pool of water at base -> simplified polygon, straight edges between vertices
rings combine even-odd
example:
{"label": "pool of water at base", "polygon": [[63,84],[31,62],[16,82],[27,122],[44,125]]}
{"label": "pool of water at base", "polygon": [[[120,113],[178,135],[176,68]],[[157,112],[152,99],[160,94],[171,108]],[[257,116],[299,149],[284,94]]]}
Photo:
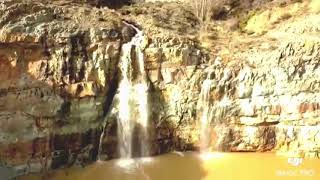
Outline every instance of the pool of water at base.
{"label": "pool of water at base", "polygon": [[184,153],[176,152],[154,157],[133,159],[123,159],[101,162],[97,162],[84,168],[74,167],[68,169],[58,170],[50,173],[45,176],[41,175],[31,175],[19,178],[21,180],[41,180],[45,179],[52,180],[320,180],[320,159],[308,159],[294,158],[279,156],[273,153],[220,153],[216,152],[210,153],[202,153],[202,154],[191,152]]}

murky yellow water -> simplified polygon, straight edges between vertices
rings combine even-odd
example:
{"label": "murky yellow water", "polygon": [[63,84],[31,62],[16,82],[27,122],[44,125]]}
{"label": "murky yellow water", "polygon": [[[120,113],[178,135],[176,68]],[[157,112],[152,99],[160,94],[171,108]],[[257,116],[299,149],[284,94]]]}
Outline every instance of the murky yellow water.
{"label": "murky yellow water", "polygon": [[[105,162],[99,162],[84,168],[74,168],[58,171],[51,174],[44,179],[57,180],[288,180],[320,180],[320,159],[291,159],[284,157],[277,156],[270,153],[213,153],[202,155],[194,153],[173,153],[165,155],[151,158],[137,159],[133,161],[123,160],[116,160]],[[38,175],[21,178],[24,180],[35,180],[42,179]]]}

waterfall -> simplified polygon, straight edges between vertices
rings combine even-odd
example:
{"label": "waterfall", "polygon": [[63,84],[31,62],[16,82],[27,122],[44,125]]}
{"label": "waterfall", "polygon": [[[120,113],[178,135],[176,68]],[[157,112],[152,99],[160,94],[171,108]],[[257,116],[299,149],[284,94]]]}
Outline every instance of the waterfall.
{"label": "waterfall", "polygon": [[150,155],[149,148],[150,150],[149,143],[148,125],[149,121],[149,114],[148,107],[149,109],[148,100],[148,87],[147,74],[145,70],[144,60],[144,52],[143,54],[145,37],[142,30],[140,30],[136,27],[130,24],[126,24],[129,26],[133,28],[137,33],[133,39],[132,39],[135,49],[136,58],[138,61],[139,70],[140,74],[140,81],[135,87],[135,92],[134,97],[137,97],[136,102],[138,102],[138,112],[139,118],[137,119],[137,123],[141,126],[140,139],[139,137],[140,141],[141,156],[148,156]]}
{"label": "waterfall", "polygon": [[[143,52],[146,39],[142,31],[133,25],[125,22],[122,22],[136,31],[136,35],[128,42],[122,45],[121,50],[121,55],[119,64],[122,77],[119,86],[117,98],[118,99],[117,136],[118,150],[121,158],[131,158],[133,154],[133,148],[140,144],[140,156],[149,156],[148,122],[149,116],[148,107],[148,87],[147,74],[144,65],[144,54]],[[133,144],[133,137],[138,134],[139,144]],[[100,150],[104,134],[104,131],[100,139]]]}
{"label": "waterfall", "polygon": [[119,86],[119,115],[117,123],[118,125],[117,135],[118,137],[118,146],[121,159],[122,158],[130,158],[132,153],[132,135],[134,124],[131,120],[130,104],[131,98],[132,85],[131,78],[132,73],[131,58],[131,50],[133,45],[133,41],[127,43],[122,45],[121,54],[120,65],[120,69],[122,73],[122,79]]}
{"label": "waterfall", "polygon": [[201,88],[200,97],[198,102],[198,106],[200,126],[200,151],[205,151],[209,148],[210,142],[210,124],[212,117],[212,112],[210,106],[210,96],[211,86],[213,82],[213,80],[210,80],[208,77],[203,83]]}

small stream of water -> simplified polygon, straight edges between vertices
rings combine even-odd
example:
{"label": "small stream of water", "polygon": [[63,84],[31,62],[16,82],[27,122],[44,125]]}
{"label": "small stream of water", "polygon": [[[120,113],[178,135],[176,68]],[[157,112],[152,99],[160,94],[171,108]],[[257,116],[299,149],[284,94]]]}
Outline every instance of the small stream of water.
{"label": "small stream of water", "polygon": [[212,114],[210,106],[210,93],[213,80],[210,79],[208,74],[208,78],[204,80],[201,88],[200,97],[198,103],[199,118],[200,126],[200,151],[202,151],[203,152],[208,150],[210,142],[210,126],[210,122],[212,118]]}

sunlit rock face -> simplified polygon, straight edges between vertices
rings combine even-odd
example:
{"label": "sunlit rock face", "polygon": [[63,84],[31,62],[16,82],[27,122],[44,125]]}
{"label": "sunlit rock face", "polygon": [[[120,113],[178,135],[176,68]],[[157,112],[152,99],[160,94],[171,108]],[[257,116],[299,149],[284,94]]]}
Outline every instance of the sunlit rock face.
{"label": "sunlit rock face", "polygon": [[[196,149],[201,146],[200,134],[201,124],[201,106],[209,106],[210,108],[207,118],[212,129],[207,136],[212,140],[208,148],[213,150],[232,151],[276,151],[287,155],[318,156],[319,144],[316,138],[320,132],[319,121],[319,93],[320,87],[318,82],[320,69],[319,62],[320,42],[314,33],[319,31],[320,25],[316,19],[320,15],[309,15],[308,18],[298,18],[294,21],[269,32],[266,36],[274,40],[267,45],[263,44],[233,55],[229,63],[223,63],[224,59],[219,57],[209,61],[201,51],[191,45],[184,47],[182,43],[177,40],[174,44],[180,44],[178,48],[170,43],[164,42],[158,44],[154,42],[145,50],[147,65],[149,69],[150,79],[155,86],[155,97],[159,100],[152,100],[159,106],[151,106],[161,110],[158,113],[157,122],[166,125],[158,129],[159,136],[163,138],[157,143],[162,145],[160,150],[175,148],[179,150]],[[209,75],[211,81],[209,104],[201,101],[202,89]]]}
{"label": "sunlit rock face", "polygon": [[[231,70],[235,76],[230,76],[229,80],[222,82],[217,79],[217,84],[223,85],[226,89],[221,92],[233,92],[227,95],[232,102],[214,114],[219,115],[222,111],[224,116],[212,118],[212,122],[219,124],[215,128],[216,148],[231,151],[255,151],[278,150],[278,152],[285,152],[291,154],[300,154],[313,157],[318,156],[319,148],[319,144],[314,137],[318,135],[320,131],[319,122],[319,71],[320,73],[319,65],[320,43],[319,39],[307,37],[308,32],[311,32],[314,27],[311,29],[304,29],[304,31],[291,33],[292,38],[288,38],[276,43],[278,47],[273,50],[262,51],[258,47],[248,52],[242,53],[240,57],[246,59],[242,65]],[[281,32],[282,33],[293,30],[298,24],[304,24],[307,19],[300,19],[291,27]],[[269,36],[275,36],[275,34],[280,32],[272,32]],[[220,102],[214,100],[213,105]],[[229,71],[227,66],[223,71]],[[315,26],[320,28],[320,23]],[[301,38],[293,38],[297,36]]]}

